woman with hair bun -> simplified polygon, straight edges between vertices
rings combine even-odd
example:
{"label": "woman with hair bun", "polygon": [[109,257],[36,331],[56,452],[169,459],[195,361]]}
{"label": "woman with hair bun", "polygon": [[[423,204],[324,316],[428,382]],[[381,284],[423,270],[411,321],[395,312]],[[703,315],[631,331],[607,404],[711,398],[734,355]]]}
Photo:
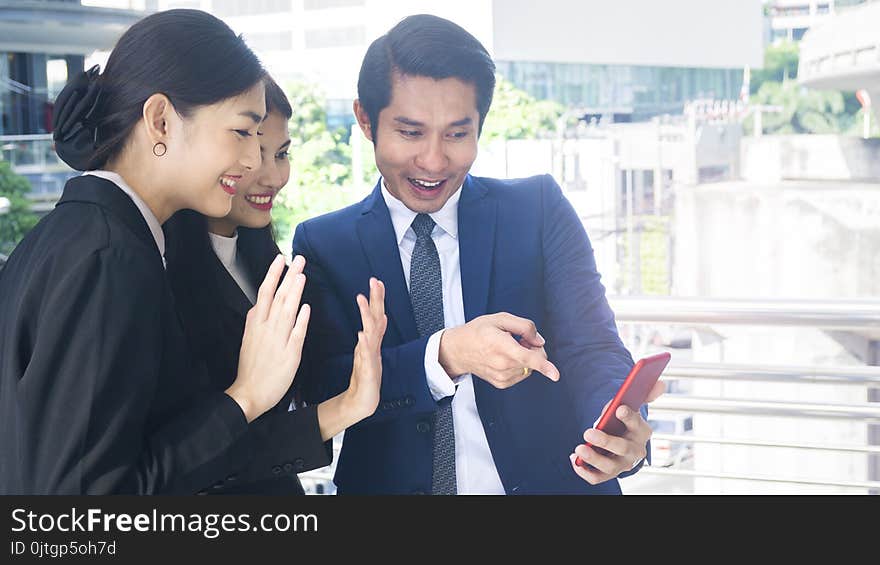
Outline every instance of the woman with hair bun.
{"label": "woman with hair bun", "polygon": [[[295,258],[285,275],[283,256],[276,256],[256,292],[256,304],[248,311],[236,374],[227,388],[220,390],[192,362],[165,270],[165,240],[161,225],[178,210],[190,209],[214,218],[228,214],[238,179],[261,164],[257,130],[265,114],[264,71],[254,53],[219,19],[197,10],[172,10],[147,16],[124,33],[113,50],[103,73],[94,68],[73,78],[58,97],[54,114],[56,153],[73,168],[87,172],[68,181],[58,204],[12,252],[0,280],[0,494],[186,494],[221,487],[251,462],[252,453],[238,441],[254,429],[252,422],[284,400],[298,368],[309,315],[308,305],[299,306],[305,281],[302,257]],[[372,284],[370,300],[358,296],[363,329],[355,355],[371,383],[377,383],[382,370],[378,352],[385,329],[381,284]],[[274,466],[265,466],[265,477],[277,475]]]}

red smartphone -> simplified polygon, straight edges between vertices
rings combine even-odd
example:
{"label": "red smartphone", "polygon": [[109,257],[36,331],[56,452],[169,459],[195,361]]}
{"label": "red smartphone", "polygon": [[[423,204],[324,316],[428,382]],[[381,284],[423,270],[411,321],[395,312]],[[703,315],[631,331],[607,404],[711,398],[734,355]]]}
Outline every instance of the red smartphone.
{"label": "red smartphone", "polygon": [[[626,431],[626,427],[615,415],[619,405],[625,405],[636,411],[640,408],[652,388],[669,362],[671,355],[667,352],[662,352],[639,360],[633,367],[606,410],[595,428],[611,435],[622,436]],[[603,454],[608,452],[587,442],[586,445]],[[577,457],[576,464],[583,467],[587,465],[581,458]]]}

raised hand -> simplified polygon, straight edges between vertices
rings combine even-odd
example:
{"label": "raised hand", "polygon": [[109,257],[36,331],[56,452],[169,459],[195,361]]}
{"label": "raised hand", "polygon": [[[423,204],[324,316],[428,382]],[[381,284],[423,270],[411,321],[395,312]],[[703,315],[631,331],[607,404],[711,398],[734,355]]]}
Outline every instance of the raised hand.
{"label": "raised hand", "polygon": [[279,283],[284,267],[283,255],[277,255],[259,289],[256,303],[248,313],[245,327],[236,380],[225,392],[240,405],[249,423],[277,404],[289,389],[299,366],[310,313],[309,305],[299,306],[306,279],[302,272],[305,265],[305,258],[296,256],[279,287]]}
{"label": "raised hand", "polygon": [[381,345],[387,326],[387,318],[384,307],[385,290],[383,282],[371,277],[370,282],[370,296],[369,301],[361,294],[356,298],[360,312],[363,330],[358,333],[358,342],[355,348],[352,373],[348,391],[350,407],[359,420],[372,415],[379,404],[382,369]]}

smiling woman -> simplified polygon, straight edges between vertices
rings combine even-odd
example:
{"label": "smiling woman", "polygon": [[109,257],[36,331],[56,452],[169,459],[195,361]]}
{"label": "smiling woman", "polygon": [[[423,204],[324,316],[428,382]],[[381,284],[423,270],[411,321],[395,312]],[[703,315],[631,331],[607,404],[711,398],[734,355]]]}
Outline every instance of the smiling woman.
{"label": "smiling woman", "polygon": [[[103,74],[95,67],[72,78],[57,99],[54,118],[56,152],[72,167],[86,172],[68,182],[58,205],[13,251],[0,279],[0,481],[0,494],[193,493],[231,480],[255,458],[252,445],[239,440],[252,431],[249,423],[278,403],[290,387],[300,359],[309,310],[298,306],[305,281],[299,257],[282,277],[284,260],[276,255],[259,287],[258,297],[245,329],[238,363],[225,387],[217,389],[209,376],[194,370],[164,269],[165,238],[160,225],[179,209],[190,208],[212,217],[227,215],[241,178],[261,164],[257,130],[265,114],[264,71],[254,53],[220,19],[196,10],[172,10],[151,15],[132,26],[115,45]],[[263,469],[271,477],[271,464]]]}
{"label": "smiling woman", "polygon": [[[268,75],[265,80],[267,116],[260,126],[261,165],[237,180],[230,213],[222,218],[210,218],[191,210],[182,210],[166,223],[164,228],[170,242],[168,254],[168,275],[184,330],[192,347],[196,362],[204,367],[217,390],[225,390],[235,378],[248,311],[257,299],[256,286],[266,273],[279,250],[273,238],[270,214],[275,197],[288,181],[290,174],[288,121],[294,113],[283,91]],[[371,358],[371,362],[354,364],[349,389],[335,397],[309,407],[295,401],[281,403],[276,410],[260,419],[241,443],[249,446],[257,456],[239,479],[232,484],[211,489],[215,493],[305,494],[295,472],[282,474],[267,480],[248,469],[277,466],[284,468],[284,461],[296,461],[293,471],[302,472],[329,464],[332,452],[325,443],[354,423],[374,412],[378,398],[381,368],[377,349],[368,355],[369,343],[380,344],[384,327],[383,286],[374,280],[370,290],[377,293],[378,300],[371,300],[376,325],[362,319],[363,328],[375,327],[355,348],[355,358]]]}

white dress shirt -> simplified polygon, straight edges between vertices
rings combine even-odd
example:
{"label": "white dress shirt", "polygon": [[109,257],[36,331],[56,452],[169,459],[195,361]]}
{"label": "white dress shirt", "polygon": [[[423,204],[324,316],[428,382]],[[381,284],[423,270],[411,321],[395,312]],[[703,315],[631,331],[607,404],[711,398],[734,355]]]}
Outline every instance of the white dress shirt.
{"label": "white dress shirt", "polygon": [[251,304],[256,303],[256,289],[249,277],[243,261],[237,251],[237,242],[238,236],[237,231],[233,237],[227,237],[208,232],[210,241],[216,255],[229,273],[247,297]]}
{"label": "white dress shirt", "polygon": [[85,171],[82,176],[89,175],[94,176],[108,180],[114,183],[130,197],[144,218],[155,241],[164,265],[165,265],[165,237],[160,224],[154,213],[138,194],[132,189],[118,173],[104,170]]}
{"label": "white dress shirt", "polygon": [[[452,404],[455,440],[456,481],[458,494],[506,494],[497,471],[479,415],[475,399],[472,374],[461,375],[453,381],[439,363],[439,347],[443,329],[429,337],[424,361],[428,387],[435,401],[454,394]],[[432,238],[438,251],[441,269],[443,308],[445,327],[450,328],[465,324],[459,257],[458,226],[457,219],[461,188],[458,189],[438,212],[430,214],[436,225],[432,233]],[[390,213],[398,244],[404,274],[409,288],[410,267],[417,236],[410,226],[417,213],[409,209],[386,189],[383,181],[382,194]]]}

